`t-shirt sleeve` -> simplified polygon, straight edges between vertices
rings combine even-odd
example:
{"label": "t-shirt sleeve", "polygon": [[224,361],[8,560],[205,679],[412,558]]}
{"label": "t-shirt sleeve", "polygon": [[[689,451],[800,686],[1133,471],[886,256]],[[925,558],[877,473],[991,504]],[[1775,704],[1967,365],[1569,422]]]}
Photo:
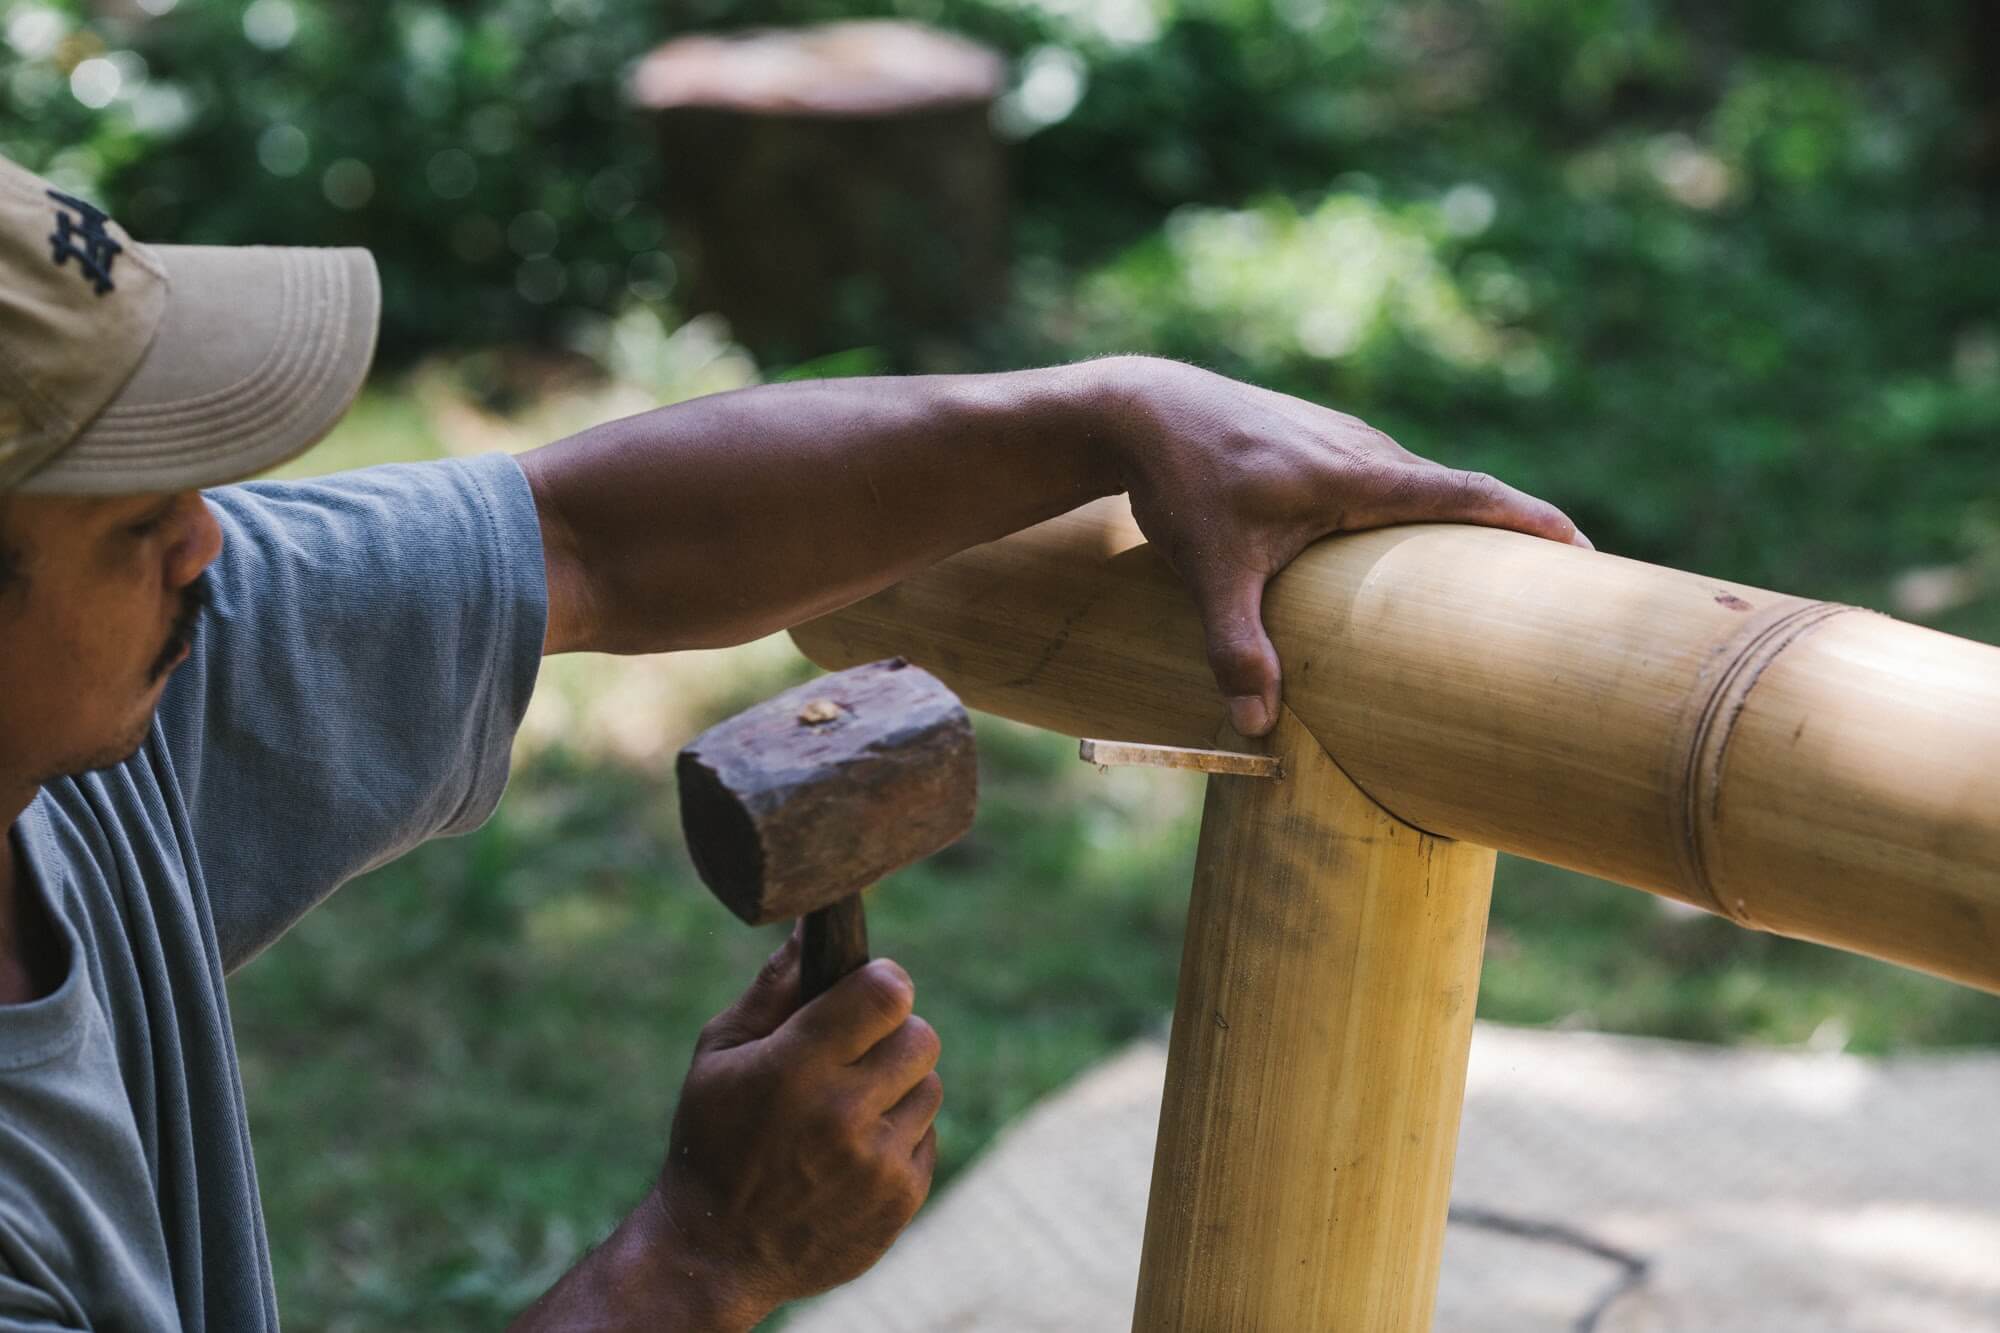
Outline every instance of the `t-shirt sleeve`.
{"label": "t-shirt sleeve", "polygon": [[224,549],[208,573],[213,597],[195,632],[193,650],[164,691],[157,726],[186,810],[226,967],[241,966],[345,881],[438,836],[470,832],[489,818],[506,785],[512,743],[538,672],[547,609],[543,550],[533,496],[516,461],[497,452],[477,458],[375,467],[306,482],[253,482],[206,493],[224,533]]}

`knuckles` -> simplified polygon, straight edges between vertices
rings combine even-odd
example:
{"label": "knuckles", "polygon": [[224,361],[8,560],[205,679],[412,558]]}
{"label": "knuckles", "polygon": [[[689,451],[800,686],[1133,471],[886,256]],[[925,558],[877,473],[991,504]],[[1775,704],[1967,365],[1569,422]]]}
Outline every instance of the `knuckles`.
{"label": "knuckles", "polygon": [[1237,682],[1252,680],[1263,673],[1264,657],[1259,644],[1247,634],[1238,637],[1218,637],[1207,645],[1207,660],[1212,673],[1222,680]]}
{"label": "knuckles", "polygon": [[891,1214],[898,1229],[916,1213],[928,1195],[932,1179],[932,1169],[928,1158],[921,1163],[907,1151],[899,1148],[883,1153],[874,1162],[874,1194]]}
{"label": "knuckles", "polygon": [[1458,471],[1448,474],[1445,496],[1448,503],[1469,510],[1489,505],[1501,495],[1501,488],[1496,478],[1486,473],[1474,471]]}
{"label": "knuckles", "polygon": [[926,1120],[933,1118],[941,1106],[943,1098],[942,1080],[934,1069],[923,1078],[912,1092],[916,1105],[924,1109]]}
{"label": "knuckles", "polygon": [[865,1164],[873,1154],[868,1128],[874,1117],[858,1092],[842,1091],[823,1095],[819,1101],[818,1129],[831,1150],[837,1153],[850,1164]]}
{"label": "knuckles", "polygon": [[888,960],[877,960],[853,974],[847,983],[854,987],[873,1015],[883,1020],[892,1021],[900,1020],[911,1013],[914,1002],[915,984],[900,966]]}
{"label": "knuckles", "polygon": [[930,1170],[917,1168],[912,1164],[904,1167],[900,1174],[896,1196],[902,1220],[906,1222],[921,1208],[929,1193],[932,1178]]}
{"label": "knuckles", "polygon": [[912,1014],[904,1023],[900,1031],[901,1038],[909,1045],[909,1052],[914,1062],[927,1069],[933,1068],[942,1055],[942,1044],[940,1036],[932,1025],[919,1016]]}

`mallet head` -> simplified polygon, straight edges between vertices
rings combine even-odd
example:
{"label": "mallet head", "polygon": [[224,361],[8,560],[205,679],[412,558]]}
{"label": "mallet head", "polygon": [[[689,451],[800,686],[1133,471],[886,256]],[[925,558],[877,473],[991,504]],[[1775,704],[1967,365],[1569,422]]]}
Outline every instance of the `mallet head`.
{"label": "mallet head", "polygon": [[677,762],[683,823],[690,854],[704,881],[737,916],[754,925],[790,919],[830,905],[955,841],[971,827],[976,802],[977,770],[971,722],[955,694],[933,676],[898,657],[832,674],[790,689],[705,731],[682,750]]}

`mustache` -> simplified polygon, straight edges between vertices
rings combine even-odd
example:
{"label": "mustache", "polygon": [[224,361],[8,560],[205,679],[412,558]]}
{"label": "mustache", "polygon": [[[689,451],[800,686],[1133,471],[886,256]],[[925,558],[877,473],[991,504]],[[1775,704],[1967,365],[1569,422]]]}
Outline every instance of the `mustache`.
{"label": "mustache", "polygon": [[153,663],[148,678],[149,684],[158,681],[184,647],[191,646],[197,623],[212,601],[213,587],[209,572],[205,571],[183,589],[181,608],[170,631],[167,641]]}

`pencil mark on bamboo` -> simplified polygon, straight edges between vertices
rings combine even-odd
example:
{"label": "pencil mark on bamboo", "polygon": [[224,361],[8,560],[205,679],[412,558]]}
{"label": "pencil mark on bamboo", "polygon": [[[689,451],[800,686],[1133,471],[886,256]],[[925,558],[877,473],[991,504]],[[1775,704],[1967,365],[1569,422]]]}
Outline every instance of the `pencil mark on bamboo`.
{"label": "pencil mark on bamboo", "polygon": [[1024,688],[1035,683],[1042,672],[1066,644],[1076,626],[1095,606],[1099,598],[1093,595],[1066,615],[1057,631],[1031,665],[1019,676],[996,683],[998,688]]}

